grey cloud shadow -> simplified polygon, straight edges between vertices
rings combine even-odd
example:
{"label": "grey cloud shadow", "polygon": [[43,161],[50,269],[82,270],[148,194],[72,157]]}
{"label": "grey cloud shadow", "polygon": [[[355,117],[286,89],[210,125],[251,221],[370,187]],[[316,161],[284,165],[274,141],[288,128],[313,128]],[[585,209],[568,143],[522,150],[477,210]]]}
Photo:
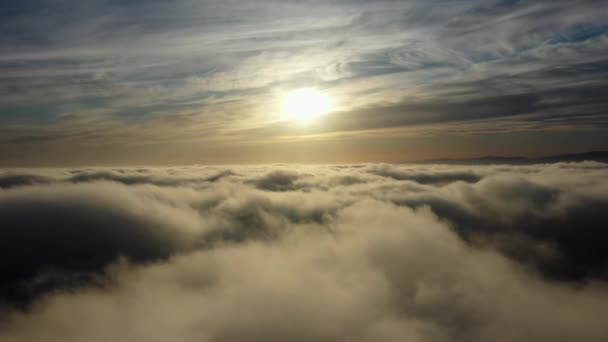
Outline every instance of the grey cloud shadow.
{"label": "grey cloud shadow", "polygon": [[9,188],[28,185],[41,184],[49,183],[53,181],[52,178],[47,177],[38,175],[31,174],[13,173],[5,173],[0,175],[0,188]]}
{"label": "grey cloud shadow", "polygon": [[[184,233],[171,226],[180,222],[179,218],[158,219],[150,217],[149,213],[138,213],[132,198],[124,198],[125,191],[109,183],[97,183],[85,187],[77,188],[64,185],[29,187],[20,194],[20,188],[14,188],[0,198],[0,254],[0,300],[25,305],[42,293],[66,285],[61,280],[71,280],[70,274],[86,279],[101,272],[107,266],[122,256],[136,262],[149,262],[166,258],[175,253],[187,250],[190,242],[186,242]],[[24,283],[42,274],[47,274],[49,283],[44,283],[34,288],[22,287]],[[114,195],[111,189],[118,190]]]}

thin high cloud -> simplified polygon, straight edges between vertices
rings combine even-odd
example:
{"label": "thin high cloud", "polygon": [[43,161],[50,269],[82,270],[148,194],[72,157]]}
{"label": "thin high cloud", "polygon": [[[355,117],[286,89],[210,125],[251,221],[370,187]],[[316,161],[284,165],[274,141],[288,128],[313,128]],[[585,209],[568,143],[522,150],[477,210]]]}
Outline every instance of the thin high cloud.
{"label": "thin high cloud", "polygon": [[401,341],[405,339],[416,341],[602,341],[606,335],[603,313],[608,302],[608,255],[605,249],[608,237],[604,228],[608,198],[606,163],[585,162],[522,166],[365,165],[147,168],[25,169],[2,173],[4,189],[0,190],[0,296],[2,300],[0,341],[98,340],[265,341]]}
{"label": "thin high cloud", "polygon": [[[485,1],[455,2],[433,1],[385,1],[369,3],[356,1],[310,2],[259,1],[248,3],[233,1],[120,2],[92,0],[78,3],[11,1],[3,3],[0,37],[2,42],[0,114],[5,149],[56,142],[84,146],[110,142],[131,144],[144,140],[149,143],[194,141],[212,143],[216,141],[248,142],[291,134],[275,121],[277,94],[297,86],[317,86],[334,95],[337,109],[322,128],[307,133],[354,132],[399,127],[433,126],[435,135],[451,123],[472,122],[492,133],[507,125],[514,131],[563,130],[603,130],[606,122],[605,83],[607,42],[605,5],[600,1]],[[247,134],[253,130],[265,135]]]}

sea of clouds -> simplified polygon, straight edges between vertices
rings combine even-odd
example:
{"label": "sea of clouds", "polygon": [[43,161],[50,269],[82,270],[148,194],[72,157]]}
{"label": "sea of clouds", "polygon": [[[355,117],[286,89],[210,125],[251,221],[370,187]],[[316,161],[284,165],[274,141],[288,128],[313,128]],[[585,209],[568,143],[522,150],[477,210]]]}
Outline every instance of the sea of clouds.
{"label": "sea of clouds", "polygon": [[0,342],[63,341],[219,341],[554,341],[605,341],[608,334],[608,164],[585,162],[521,166],[467,166],[368,164],[354,165],[284,165],[213,167],[18,169],[0,171]]}

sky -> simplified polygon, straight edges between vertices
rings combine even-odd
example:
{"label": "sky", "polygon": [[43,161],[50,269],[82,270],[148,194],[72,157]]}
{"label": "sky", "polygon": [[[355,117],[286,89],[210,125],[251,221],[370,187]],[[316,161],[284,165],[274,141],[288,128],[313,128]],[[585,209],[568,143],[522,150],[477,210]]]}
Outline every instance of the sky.
{"label": "sky", "polygon": [[[442,157],[468,157],[492,154],[533,156],[569,152],[608,149],[608,14],[606,1],[487,1],[368,1],[346,0],[320,1],[224,1],[6,0],[0,4],[0,166],[223,164],[282,162],[311,163],[342,162],[393,162]],[[294,89],[313,88],[332,102],[327,113],[307,122],[287,120],[281,114],[283,101]]]}
{"label": "sky", "polygon": [[[0,0],[0,342],[244,342],[606,342],[608,290],[608,1],[383,0]],[[529,157],[469,159],[482,156]]]}

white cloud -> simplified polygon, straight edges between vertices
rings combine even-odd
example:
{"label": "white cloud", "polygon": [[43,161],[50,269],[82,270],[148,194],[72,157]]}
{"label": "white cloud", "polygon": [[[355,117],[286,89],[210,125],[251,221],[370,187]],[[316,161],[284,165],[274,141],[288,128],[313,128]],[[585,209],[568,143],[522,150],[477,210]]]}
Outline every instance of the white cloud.
{"label": "white cloud", "polygon": [[[10,303],[18,293],[34,304],[18,311],[7,304],[0,312],[0,341],[167,341],[404,341],[602,341],[606,335],[603,312],[608,304],[606,236],[603,230],[608,193],[605,164],[586,163],[520,166],[367,165],[230,167],[231,172],[211,167],[12,171],[13,178],[17,174],[45,176],[43,184],[16,183],[0,192],[0,242],[20,238],[20,249],[2,247],[2,297]],[[52,275],[53,283],[35,287],[34,277],[41,272]],[[84,273],[94,276],[79,284],[68,281]]]}

